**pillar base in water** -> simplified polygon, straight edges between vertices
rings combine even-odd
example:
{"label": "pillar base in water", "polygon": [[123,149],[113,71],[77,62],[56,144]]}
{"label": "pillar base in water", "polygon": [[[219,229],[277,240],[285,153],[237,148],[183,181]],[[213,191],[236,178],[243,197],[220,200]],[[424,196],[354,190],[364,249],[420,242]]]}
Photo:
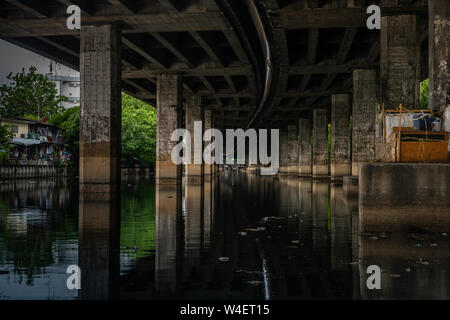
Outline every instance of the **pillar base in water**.
{"label": "pillar base in water", "polygon": [[316,178],[327,178],[329,177],[328,172],[328,165],[313,165],[313,177]]}
{"label": "pillar base in water", "polygon": [[407,164],[367,163],[360,166],[359,188],[360,232],[396,231],[415,232],[419,231],[434,232],[450,232],[450,198],[448,193],[450,189],[450,164]]}
{"label": "pillar base in water", "polygon": [[349,162],[348,164],[331,164],[331,176],[332,180],[342,180],[344,176],[348,176],[351,175],[352,171],[352,166]]}

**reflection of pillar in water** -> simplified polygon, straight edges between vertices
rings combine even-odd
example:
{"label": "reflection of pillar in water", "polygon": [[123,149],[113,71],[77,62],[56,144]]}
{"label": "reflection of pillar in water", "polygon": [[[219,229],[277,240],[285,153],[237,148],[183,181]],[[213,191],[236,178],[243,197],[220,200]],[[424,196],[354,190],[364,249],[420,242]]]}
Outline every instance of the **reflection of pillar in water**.
{"label": "reflection of pillar in water", "polygon": [[120,191],[108,193],[99,192],[95,192],[92,185],[89,193],[80,193],[79,204],[79,266],[81,270],[81,289],[79,292],[80,298],[84,300],[100,300],[117,298],[118,292],[118,283],[120,271]]}
{"label": "reflection of pillar in water", "polygon": [[345,206],[343,196],[343,191],[342,186],[333,184],[331,187],[331,267],[335,270],[346,270],[351,262],[351,217]]}
{"label": "reflection of pillar in water", "polygon": [[360,287],[359,260],[359,220],[358,199],[352,198],[344,197],[344,202],[345,210],[349,215],[351,219],[351,234],[352,256],[353,290],[353,299],[358,299],[361,297],[360,292]]}
{"label": "reflection of pillar in water", "polygon": [[279,211],[279,215],[282,216],[288,216],[289,214],[289,192],[288,179],[287,177],[279,176],[277,180],[278,180],[279,194],[278,192],[279,200],[279,206],[278,204]]}
{"label": "reflection of pillar in water", "polygon": [[203,226],[204,240],[203,245],[205,249],[210,248],[211,240],[211,225],[213,208],[213,204],[212,199],[213,199],[212,190],[214,177],[210,175],[206,176],[205,174],[204,183],[204,188],[203,186],[204,194],[204,203]]}
{"label": "reflection of pillar in water", "polygon": [[311,239],[312,208],[311,207],[312,201],[311,203],[312,191],[312,179],[308,178],[298,178],[298,188],[299,196],[298,194],[299,202],[299,234],[302,239]]}
{"label": "reflection of pillar in water", "polygon": [[289,200],[288,204],[289,204],[288,214],[290,215],[294,215],[299,213],[299,208],[298,187],[298,182],[297,178],[288,178],[288,192]]}
{"label": "reflection of pillar in water", "polygon": [[203,184],[202,180],[186,179],[185,190],[185,261],[191,266],[198,266],[200,263],[200,254],[203,244],[203,200]]}
{"label": "reflection of pillar in water", "polygon": [[287,202],[288,210],[288,215],[289,217],[287,227],[288,225],[288,232],[295,237],[298,238],[298,234],[296,234],[298,231],[298,221],[300,218],[294,215],[300,214],[299,213],[298,187],[297,177],[293,178],[289,177],[286,182],[288,187],[287,191],[288,203]]}
{"label": "reflection of pillar in water", "polygon": [[181,235],[181,186],[178,184],[162,184],[158,183],[156,186],[156,259],[155,274],[156,292],[164,294],[176,292],[178,287],[181,267],[181,246],[182,242]]}
{"label": "reflection of pillar in water", "polygon": [[[280,207],[280,182],[279,178],[280,176],[272,178],[270,185],[270,188],[273,195],[272,201],[273,205],[273,212],[279,211]],[[278,214],[281,215],[281,213]]]}
{"label": "reflection of pillar in water", "polygon": [[320,251],[324,259],[327,258],[324,256],[325,250],[328,246],[328,182],[319,180],[313,180],[313,210],[312,214],[313,228],[313,247],[315,251]]}

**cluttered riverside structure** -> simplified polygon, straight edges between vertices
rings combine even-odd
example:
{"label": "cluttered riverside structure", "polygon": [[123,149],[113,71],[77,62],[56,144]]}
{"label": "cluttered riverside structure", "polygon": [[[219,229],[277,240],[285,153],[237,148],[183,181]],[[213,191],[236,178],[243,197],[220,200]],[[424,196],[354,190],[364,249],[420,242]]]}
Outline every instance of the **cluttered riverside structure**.
{"label": "cluttered riverside structure", "polygon": [[10,148],[0,167],[0,178],[5,179],[24,178],[60,176],[65,174],[65,166],[71,159],[72,155],[66,149],[64,143],[64,130],[57,125],[45,122],[23,118],[1,118],[0,124],[10,126],[13,132],[14,136],[10,142]]}

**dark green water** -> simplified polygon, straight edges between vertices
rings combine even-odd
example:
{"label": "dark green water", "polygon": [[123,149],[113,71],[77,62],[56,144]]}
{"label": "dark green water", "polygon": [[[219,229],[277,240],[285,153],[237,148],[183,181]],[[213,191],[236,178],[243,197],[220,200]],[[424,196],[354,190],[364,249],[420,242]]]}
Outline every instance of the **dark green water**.
{"label": "dark green water", "polygon": [[[110,199],[80,199],[75,181],[26,181],[4,182],[0,183],[0,299],[263,299],[269,296],[273,299],[309,299],[313,298],[368,299],[450,299],[450,236],[443,234],[379,234],[361,235],[358,231],[358,203],[342,197],[342,187],[309,179],[260,177],[253,175],[229,174],[201,183],[185,183],[182,189],[156,186],[153,180],[129,180],[123,183],[120,195],[112,195]],[[66,268],[71,265],[79,265],[82,273],[81,290],[68,290]],[[369,290],[366,285],[368,265],[378,265],[381,269],[381,290]],[[266,261],[268,278],[263,276],[263,261]]]}

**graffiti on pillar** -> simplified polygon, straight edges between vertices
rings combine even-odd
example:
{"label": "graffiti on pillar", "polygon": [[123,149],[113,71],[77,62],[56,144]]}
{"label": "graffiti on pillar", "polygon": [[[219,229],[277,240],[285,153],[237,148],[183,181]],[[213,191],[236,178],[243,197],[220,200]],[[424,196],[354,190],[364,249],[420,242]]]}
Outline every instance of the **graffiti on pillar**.
{"label": "graffiti on pillar", "polygon": [[81,10],[79,6],[75,5],[70,5],[67,9],[67,14],[70,14],[66,22],[67,28],[70,30],[80,30],[81,28]]}
{"label": "graffiti on pillar", "polygon": [[366,24],[368,29],[371,30],[377,29],[377,30],[381,29],[381,10],[379,6],[375,5],[370,5],[367,9],[366,13],[370,15],[367,20]]}

